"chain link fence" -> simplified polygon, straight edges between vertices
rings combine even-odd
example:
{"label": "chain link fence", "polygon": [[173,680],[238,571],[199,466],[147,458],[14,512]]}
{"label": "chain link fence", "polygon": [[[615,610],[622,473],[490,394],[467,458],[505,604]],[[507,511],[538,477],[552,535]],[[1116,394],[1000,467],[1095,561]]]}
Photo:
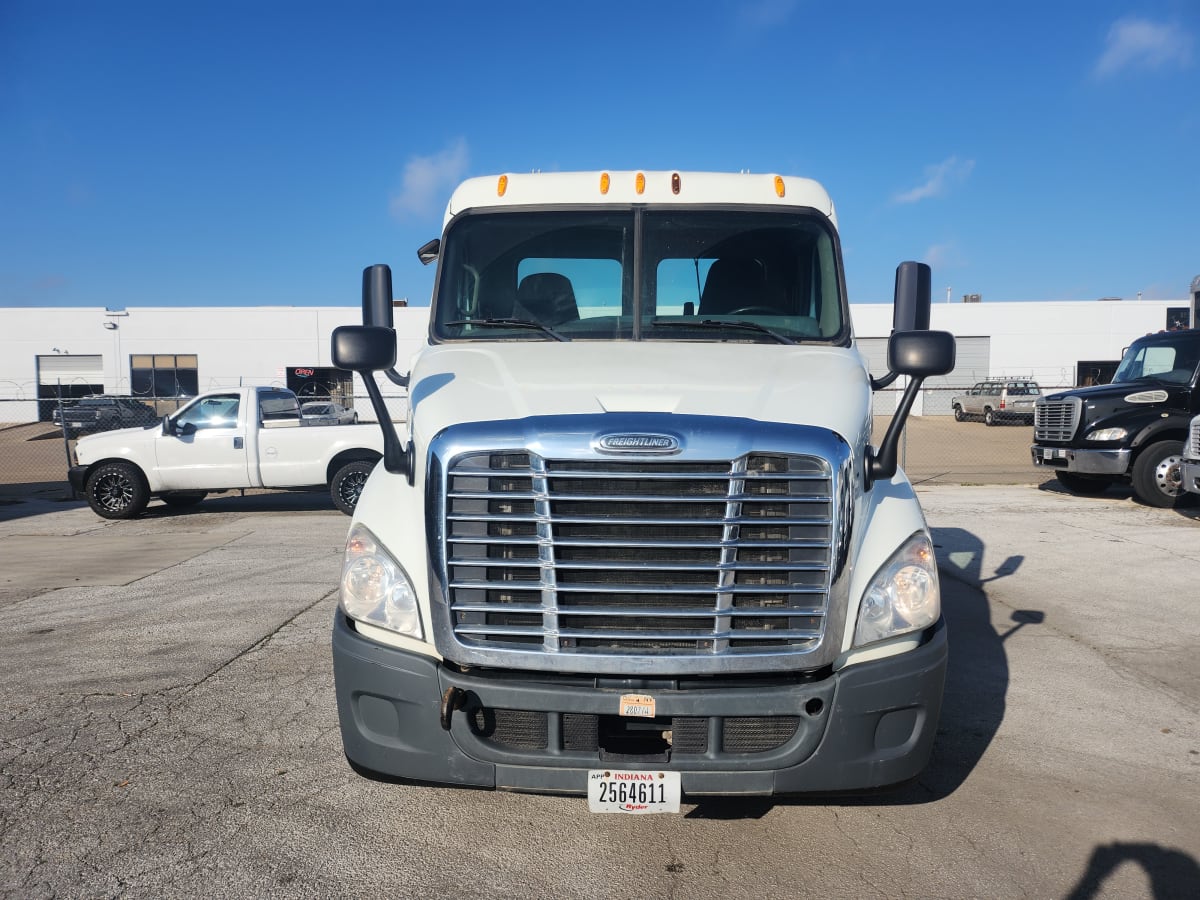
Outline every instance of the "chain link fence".
{"label": "chain link fence", "polygon": [[[914,482],[965,483],[1031,483],[1044,481],[1053,474],[1032,466],[1029,450],[1033,432],[1029,424],[1003,423],[991,428],[978,419],[954,420],[951,399],[972,385],[923,389],[906,426],[900,448],[900,463]],[[152,425],[187,400],[179,397],[129,397],[137,406],[127,419],[110,415],[99,425],[77,428],[68,411],[77,408],[82,398],[37,398],[0,396],[0,502],[15,502],[26,496],[71,497],[66,475],[74,445],[80,435],[107,428]],[[881,440],[903,391],[898,387],[878,392],[874,399],[874,442]],[[377,420],[368,396],[358,395],[340,399],[355,410],[364,424]],[[407,414],[407,396],[389,396],[385,387],[385,399],[393,421],[403,422]],[[1050,393],[1062,386],[1042,386],[1043,393]]]}

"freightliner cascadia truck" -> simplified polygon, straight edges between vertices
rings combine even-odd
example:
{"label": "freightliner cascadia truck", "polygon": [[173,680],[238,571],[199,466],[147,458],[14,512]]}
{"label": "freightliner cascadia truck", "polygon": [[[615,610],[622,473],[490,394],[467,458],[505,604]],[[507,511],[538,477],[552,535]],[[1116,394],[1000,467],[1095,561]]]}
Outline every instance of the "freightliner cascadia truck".
{"label": "freightliner cascadia truck", "polygon": [[1187,491],[1183,455],[1189,440],[1189,423],[1200,411],[1200,330],[1190,329],[1147,334],[1133,342],[1125,351],[1111,383],[1071,389],[1037,398],[1031,459],[1035,465],[1052,468],[1060,484],[1075,494],[1102,494],[1115,484],[1129,484],[1136,498],[1151,507],[1174,508],[1189,505],[1197,499]]}
{"label": "freightliner cascadia truck", "polygon": [[[909,780],[929,761],[943,694],[948,649],[933,544],[914,490],[897,465],[898,438],[924,378],[953,369],[954,338],[929,328],[929,267],[914,262],[899,265],[887,371],[872,376],[854,341],[834,207],[823,187],[808,179],[775,175],[599,171],[474,177],[452,192],[441,236],[417,252],[437,266],[427,342],[399,372],[387,266],[363,271],[363,325],[339,327],[331,338],[334,364],[362,374],[384,431],[384,455],[362,492],[349,530],[332,642],[338,711],[346,757],[361,774],[500,789],[586,795],[592,811],[674,812],[683,797],[859,791]],[[906,382],[885,436],[872,444],[872,393],[902,377]],[[408,420],[398,429],[388,417],[376,373],[409,390]]]}

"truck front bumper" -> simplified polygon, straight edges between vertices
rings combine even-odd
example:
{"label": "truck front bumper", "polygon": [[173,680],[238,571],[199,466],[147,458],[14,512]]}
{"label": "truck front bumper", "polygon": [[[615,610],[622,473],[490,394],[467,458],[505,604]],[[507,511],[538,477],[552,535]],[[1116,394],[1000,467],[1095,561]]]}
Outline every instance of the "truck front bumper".
{"label": "truck front bumper", "polygon": [[[901,782],[918,775],[930,757],[940,712],[947,661],[945,621],[938,622],[918,648],[892,657],[852,666],[817,680],[647,679],[610,679],[481,670],[462,673],[424,656],[383,646],[358,635],[339,610],[333,632],[333,659],[338,710],[346,758],[358,766],[387,776],[492,788],[573,794],[586,794],[588,769],[679,770],[685,795],[768,795],[780,793],[861,791]],[[620,696],[633,693],[652,696],[656,706],[654,720],[619,717]]]}
{"label": "truck front bumper", "polygon": [[1040,466],[1047,466],[1088,475],[1124,475],[1129,471],[1130,449],[1100,450],[1053,447],[1034,444],[1030,447],[1033,464]]}
{"label": "truck front bumper", "polygon": [[1189,460],[1185,459],[1181,465],[1181,472],[1183,487],[1190,492],[1200,493],[1200,460]]}

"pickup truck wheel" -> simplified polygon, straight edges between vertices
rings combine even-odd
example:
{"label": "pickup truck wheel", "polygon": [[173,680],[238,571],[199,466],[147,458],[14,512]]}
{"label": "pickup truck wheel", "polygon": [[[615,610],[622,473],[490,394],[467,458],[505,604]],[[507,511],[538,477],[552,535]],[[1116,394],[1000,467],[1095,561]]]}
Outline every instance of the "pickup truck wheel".
{"label": "pickup truck wheel", "polygon": [[963,421],[966,417],[960,405],[954,405],[953,410],[955,421],[959,422]]}
{"label": "pickup truck wheel", "polygon": [[983,420],[986,426],[994,426],[998,423],[994,411],[990,407],[984,410]]}
{"label": "pickup truck wheel", "polygon": [[160,495],[160,499],[167,505],[171,507],[180,508],[193,506],[201,502],[206,496],[206,492],[200,491],[174,491],[164,493]]}
{"label": "pickup truck wheel", "polygon": [[132,519],[141,514],[149,500],[149,488],[141,471],[135,465],[125,462],[105,463],[96,468],[89,477],[85,487],[88,503],[95,513],[106,519]]}
{"label": "pickup truck wheel", "polygon": [[1148,505],[1161,508],[1173,508],[1187,504],[1193,498],[1183,489],[1182,474],[1182,442],[1168,440],[1152,444],[1141,452],[1134,464],[1132,474],[1133,491],[1137,499]]}
{"label": "pickup truck wheel", "polygon": [[1087,495],[1097,495],[1106,492],[1112,483],[1111,479],[1100,477],[1092,477],[1069,472],[1056,472],[1056,478],[1062,486],[1072,493]]}
{"label": "pickup truck wheel", "polygon": [[376,461],[356,460],[344,465],[336,472],[330,483],[330,493],[335,506],[346,515],[352,515],[367,479],[376,465]]}

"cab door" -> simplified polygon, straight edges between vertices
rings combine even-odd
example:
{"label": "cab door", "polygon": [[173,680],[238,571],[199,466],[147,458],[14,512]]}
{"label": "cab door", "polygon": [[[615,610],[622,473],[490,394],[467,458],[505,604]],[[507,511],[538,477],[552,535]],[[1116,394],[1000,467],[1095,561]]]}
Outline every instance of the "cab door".
{"label": "cab door", "polygon": [[167,431],[155,441],[160,490],[211,490],[251,486],[246,435],[245,416],[241,415],[241,396],[237,393],[205,395],[168,419]]}

